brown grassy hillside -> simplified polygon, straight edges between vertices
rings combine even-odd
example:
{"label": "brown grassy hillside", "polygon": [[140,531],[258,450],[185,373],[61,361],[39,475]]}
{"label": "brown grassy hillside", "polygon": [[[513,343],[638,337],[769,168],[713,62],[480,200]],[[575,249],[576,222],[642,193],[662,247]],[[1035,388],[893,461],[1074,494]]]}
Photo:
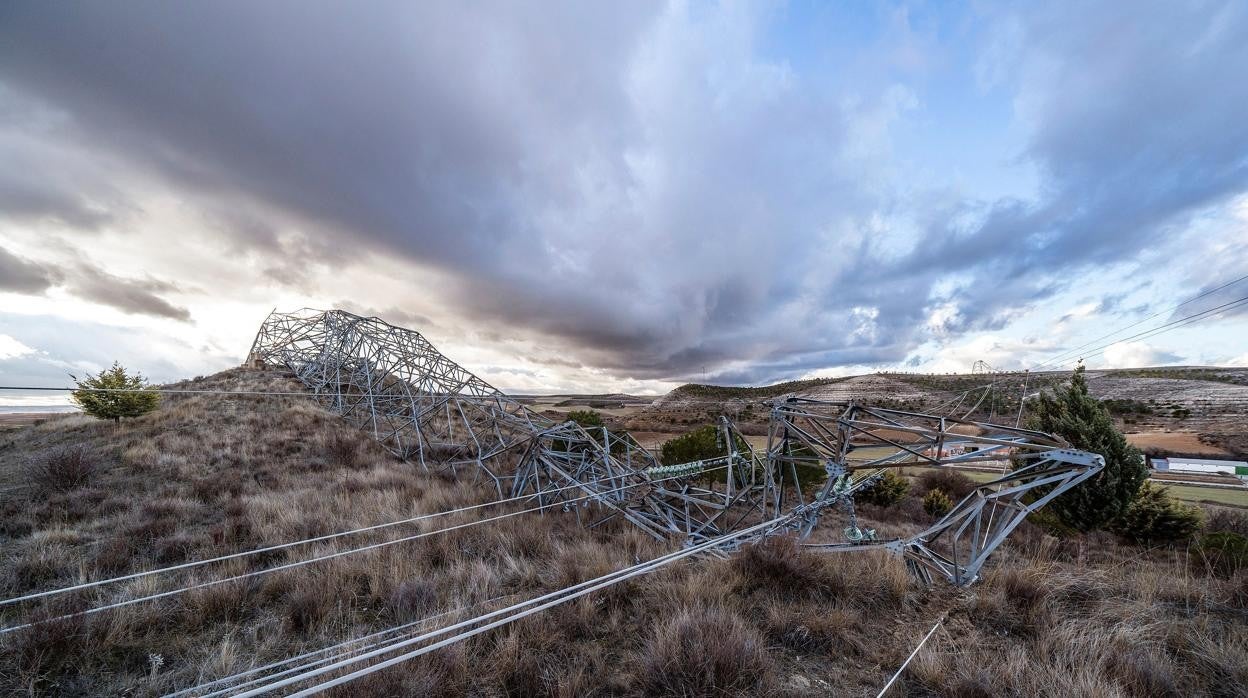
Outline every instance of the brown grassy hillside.
{"label": "brown grassy hillside", "polygon": [[[1248,673],[1248,576],[1211,574],[1184,549],[1142,550],[1099,537],[1060,542],[1028,526],[991,562],[984,583],[967,591],[915,585],[895,558],[866,555],[816,557],[781,539],[722,560],[698,560],[674,565],[348,685],[339,695],[874,695],[938,617],[949,616],[896,688],[898,695],[1243,695]],[[0,448],[0,598],[450,509],[493,498],[492,489],[425,473],[392,457],[306,398],[185,396],[169,398],[151,415],[118,425],[67,414],[3,435]],[[158,695],[401,623],[471,606],[473,614],[627,566],[670,550],[620,522],[586,531],[573,513],[522,516],[0,636],[0,692],[16,695]],[[204,581],[500,513],[493,508],[230,562],[157,579],[145,578],[50,603],[3,608],[4,626]],[[275,372],[236,370],[183,384],[186,388],[297,391],[299,386]],[[895,509],[862,508],[865,521],[886,532],[923,513],[913,495]],[[1222,526],[1243,526],[1243,519],[1224,515]]]}

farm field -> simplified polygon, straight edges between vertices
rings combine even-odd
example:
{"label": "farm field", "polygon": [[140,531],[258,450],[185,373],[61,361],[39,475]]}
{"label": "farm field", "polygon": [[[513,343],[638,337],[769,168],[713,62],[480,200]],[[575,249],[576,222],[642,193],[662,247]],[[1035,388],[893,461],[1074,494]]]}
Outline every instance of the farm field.
{"label": "farm field", "polygon": [[1232,456],[1231,452],[1224,448],[1206,443],[1201,440],[1199,434],[1192,432],[1129,432],[1124,435],[1131,444],[1141,449],[1153,449],[1189,455],[1201,455],[1213,458],[1227,458]]}
{"label": "farm field", "polygon": [[[1238,490],[1216,487],[1208,487],[1172,484],[1163,480],[1152,481],[1167,488],[1174,497],[1191,502],[1206,502],[1248,509],[1248,487]],[[977,482],[986,482],[996,479],[997,475],[989,472],[959,468],[958,472]],[[903,470],[909,475],[916,476],[924,472],[932,470],[932,468],[908,467]]]}

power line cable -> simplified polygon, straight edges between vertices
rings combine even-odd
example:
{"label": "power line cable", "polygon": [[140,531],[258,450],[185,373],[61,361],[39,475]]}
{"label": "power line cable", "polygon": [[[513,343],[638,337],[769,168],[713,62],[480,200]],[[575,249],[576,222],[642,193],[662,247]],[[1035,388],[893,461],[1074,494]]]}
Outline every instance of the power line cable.
{"label": "power line cable", "polygon": [[[393,638],[379,639],[389,635],[397,635],[405,631],[410,634],[413,628],[447,616],[478,608],[502,599],[519,595],[514,593],[498,596],[386,629],[344,641],[339,643],[250,669],[167,694],[164,698],[176,698],[194,693],[198,694],[196,698],[210,698],[296,672],[303,671],[351,652],[367,651],[389,642]],[[300,665],[240,683],[232,683],[243,678],[296,663],[314,657],[318,658]],[[198,692],[228,683],[234,685],[217,688],[207,693]],[[360,647],[351,646],[367,643]]]}
{"label": "power line cable", "polygon": [[[1122,339],[1116,340],[1094,348],[1094,353],[1084,354],[1077,360],[1099,355],[1107,348],[1123,342],[1155,336],[1207,319],[1212,315],[1234,309],[1248,303],[1248,295],[1238,299],[1201,312],[1195,313]],[[1067,360],[1057,366],[1058,368],[1071,364],[1073,360]]]}
{"label": "power line cable", "polygon": [[1120,327],[1113,331],[1098,337],[1091,341],[1067,351],[1063,352],[1051,361],[1056,361],[1060,358],[1065,358],[1068,353],[1074,353],[1079,351],[1088,346],[1115,335],[1119,332],[1129,330],[1133,327],[1139,326],[1155,317],[1166,315],[1166,313],[1175,311],[1182,307],[1194,302],[1201,300],[1201,298],[1211,295],[1228,287],[1245,280],[1248,275],[1244,275],[1215,288],[1202,293],[1178,304],[1153,313],[1154,314],[1125,326]]}
{"label": "power line cable", "polygon": [[[96,581],[0,600],[0,607],[129,580],[167,573],[290,548],[311,543],[321,542],[395,526],[408,524],[510,503],[529,500],[539,496],[549,495],[603,483],[613,484],[619,480],[619,476],[559,487],[555,489],[472,505],[369,526],[341,532],[224,555],[204,560],[188,562]],[[661,482],[687,476],[677,475],[671,477],[654,479],[647,482]],[[708,469],[702,472],[709,472],[727,467],[726,465]],[[639,486],[646,483],[637,483],[629,487]]]}
{"label": "power line cable", "polygon": [[[1131,324],[1122,327],[1107,334],[1101,336],[1075,348],[1061,351],[1052,358],[1035,365],[1025,370],[1025,374],[1034,371],[1039,371],[1042,367],[1047,366],[1099,341],[1141,324],[1166,313],[1172,311],[1231,286],[1244,280],[1248,279],[1248,275],[1245,275],[1196,296],[1181,303],[1169,307]],[[1213,312],[1226,306],[1235,304],[1240,301],[1233,301],[1232,302],[1219,307],[1188,316],[1188,318]],[[1139,335],[1117,340],[1102,346],[1101,349],[1123,341],[1128,341],[1139,336]],[[1147,330],[1142,334],[1179,322],[1187,318],[1181,318],[1180,320],[1160,326],[1151,330]],[[1068,361],[1054,366],[1050,370],[1055,370],[1068,363]],[[1238,299],[1243,301],[1248,297]],[[962,396],[964,400],[965,392]],[[1094,356],[1097,354],[1093,354],[1089,356]],[[974,390],[979,388],[971,388]]]}
{"label": "power line cable", "polygon": [[294,693],[292,697],[312,695],[363,676],[520,619],[631,578],[645,574],[677,560],[712,549],[732,540],[777,526],[791,518],[792,513],[734,532],[728,533],[690,547],[543,595],[539,597],[428,633],[398,642],[386,648],[375,650],[238,694],[235,698],[248,698],[304,681],[339,669],[347,665],[389,653],[495,617],[504,616],[498,620],[466,630],[448,638]]}
{"label": "power line cable", "polygon": [[877,698],[882,698],[892,686],[912,660],[935,632],[944,622],[947,614],[942,614],[935,624],[922,639],[912,652],[897,671],[889,680],[877,695]]}
{"label": "power line cable", "polygon": [[1024,380],[1022,386],[1022,391],[1020,397],[1020,403],[1015,425],[1016,429],[1020,425],[1026,398],[1026,392],[1028,380],[1030,374],[1030,370],[1024,372]]}
{"label": "power line cable", "polygon": [[337,396],[336,394],[304,392],[261,391],[215,390],[196,390],[170,389],[150,387],[136,388],[88,388],[66,387],[26,386],[0,386],[0,390],[19,391],[62,392],[96,392],[107,393],[118,392],[127,393],[144,392],[166,394],[223,395],[270,396],[304,397],[319,398]]}
{"label": "power line cable", "polygon": [[[0,635],[46,623],[80,617],[134,604],[173,596],[187,592],[294,568],[314,563],[411,541],[470,527],[494,522],[523,514],[550,509],[554,504],[547,504],[496,516],[364,546],[288,563],[281,565],[196,584],[176,589],[113,603],[77,612],[17,625],[0,628]],[[563,504],[596,498],[659,481],[648,480],[643,482],[563,500]],[[700,472],[711,472],[728,466],[720,466]],[[680,479],[688,475],[680,475],[664,479]]]}

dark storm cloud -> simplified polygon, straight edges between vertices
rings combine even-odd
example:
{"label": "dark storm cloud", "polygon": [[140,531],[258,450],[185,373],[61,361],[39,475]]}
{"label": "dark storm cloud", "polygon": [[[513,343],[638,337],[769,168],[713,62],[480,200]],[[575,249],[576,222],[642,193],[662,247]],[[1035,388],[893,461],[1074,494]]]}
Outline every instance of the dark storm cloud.
{"label": "dark storm cloud", "polygon": [[56,283],[58,275],[55,271],[35,262],[19,257],[0,247],[0,290],[26,294],[41,294]]}
{"label": "dark storm cloud", "polygon": [[[947,334],[1002,327],[1022,309],[1047,299],[1098,265],[1131,259],[1194,212],[1245,189],[1248,90],[1244,6],[1080,9],[1077,24],[1027,5],[1015,19],[1024,30],[1010,73],[1033,137],[1023,156],[1040,170],[1039,200],[953,201],[921,215],[927,238],[912,250],[878,248],[866,223],[877,210],[908,206],[866,185],[860,168],[843,157],[854,123],[889,119],[886,93],[863,95],[861,111],[847,110],[837,96],[754,54],[748,15],[700,22],[681,11],[628,2],[541,8],[370,2],[345,15],[342,5],[303,2],[160,4],[7,3],[0,11],[0,81],[67,112],[86,141],[187,191],[217,216],[239,246],[275,257],[271,278],[298,286],[306,263],[340,264],[364,250],[400,255],[459,275],[443,293],[466,320],[545,335],[558,355],[533,360],[581,363],[640,378],[696,377],[705,369],[725,380],[777,380],[835,364],[899,361],[923,339],[932,310],[947,303],[957,309],[934,329]],[[186,319],[150,282],[80,278],[77,292],[131,311]],[[307,248],[287,249],[267,212],[275,210],[316,239]],[[24,193],[27,211],[73,211],[63,196]]]}
{"label": "dark storm cloud", "polygon": [[425,332],[437,326],[435,322],[427,316],[397,307],[390,307],[383,310],[361,305],[349,299],[337,301],[333,307],[364,317],[376,317],[394,325]]}
{"label": "dark storm cloud", "polygon": [[76,268],[67,285],[70,292],[83,299],[115,308],[127,313],[162,317],[182,321],[189,321],[191,316],[187,308],[176,306],[157,294],[178,292],[178,287],[172,283],[151,279],[129,279],[116,276],[89,265],[81,265]]}
{"label": "dark storm cloud", "polygon": [[52,219],[76,228],[86,230],[98,228],[114,219],[110,212],[96,208],[78,196],[66,191],[49,188],[46,183],[32,180],[28,171],[14,165],[12,160],[7,160],[6,168],[0,171],[0,211],[11,220],[39,221],[45,219]]}
{"label": "dark storm cloud", "polygon": [[87,263],[79,263],[67,269],[58,269],[19,257],[0,247],[0,290],[29,295],[40,295],[55,286],[62,286],[75,296],[94,302],[113,307],[127,313],[148,315],[186,321],[190,319],[189,310],[172,304],[157,294],[178,292],[178,287],[172,283],[151,279],[137,280],[115,276]]}
{"label": "dark storm cloud", "polygon": [[54,6],[10,4],[2,11],[0,57],[6,78],[67,110],[125,152],[200,190],[280,204],[313,220],[355,230],[402,250],[449,263],[498,265],[497,245],[529,246],[536,232],[518,227],[520,197],[529,193],[547,199],[565,195],[554,173],[565,173],[574,149],[599,145],[586,139],[612,138],[614,114],[623,111],[616,85],[599,82],[599,73],[615,74],[644,18],[598,6],[537,13],[517,7],[507,11],[447,11],[449,6],[379,3],[344,20],[341,6],[328,3],[277,2],[176,6],[160,2],[131,4],[122,12],[89,3]]}
{"label": "dark storm cloud", "polygon": [[[0,216],[8,220],[29,224],[51,220],[85,231],[95,230],[116,219],[112,209],[125,210],[125,203],[99,170],[99,163],[85,162],[76,156],[83,144],[61,128],[49,107],[38,100],[13,92],[0,81],[0,181]],[[26,128],[23,134],[12,127],[19,124]]]}

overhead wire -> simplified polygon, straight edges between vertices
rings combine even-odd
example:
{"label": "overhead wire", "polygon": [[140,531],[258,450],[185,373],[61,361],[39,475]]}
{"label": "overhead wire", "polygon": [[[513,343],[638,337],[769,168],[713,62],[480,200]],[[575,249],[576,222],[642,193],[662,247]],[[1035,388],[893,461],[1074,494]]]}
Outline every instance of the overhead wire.
{"label": "overhead wire", "polygon": [[[95,614],[104,611],[177,595],[188,592],[303,566],[361,552],[377,549],[453,531],[494,522],[528,513],[546,510],[556,505],[552,503],[434,530],[419,533],[395,539],[309,558],[219,579],[212,580],[175,589],[121,601],[81,611],[12,626],[0,627],[0,635],[47,623]],[[562,500],[559,504],[564,504],[596,498],[660,481],[655,479]],[[725,465],[707,469],[701,472],[711,472],[729,466]],[[688,476],[680,475],[663,479],[679,479]]]}
{"label": "overhead wire", "polygon": [[141,392],[165,394],[220,395],[273,396],[322,398],[331,396],[331,394],[310,392],[266,391],[212,390],[193,390],[160,388],[156,387],[126,388],[53,387],[41,386],[0,386],[0,390],[19,391],[62,392],[91,392],[110,393],[115,392],[132,393]]}
{"label": "overhead wire", "polygon": [[1167,313],[1175,310],[1186,305],[1248,279],[1248,275],[1244,275],[1185,301],[1157,312],[1131,324],[1124,326],[1090,341],[1073,349],[1062,352],[1053,359],[1039,365],[1041,366],[1065,357],[1093,344]]}
{"label": "overhead wire", "polygon": [[[518,592],[494,597],[469,605],[456,608],[344,641],[325,647],[232,674],[168,694],[163,698],[176,698],[193,694],[200,698],[212,698],[265,681],[308,669],[352,652],[368,651],[389,642],[392,638],[378,639],[387,636],[397,636],[406,631],[409,635],[416,626],[421,626],[447,616],[478,608],[501,599],[517,596]],[[318,657],[300,665],[239,683],[240,679],[296,663],[314,657]],[[206,693],[198,693],[210,688],[214,689]]]}
{"label": "overhead wire", "polygon": [[[1095,347],[1093,352],[1081,354],[1078,361],[1101,354],[1110,347],[1123,342],[1139,339],[1148,338],[1208,319],[1213,315],[1222,313],[1248,304],[1248,295],[1203,311],[1189,315],[1142,332]],[[1060,368],[1076,361],[1075,359],[1070,359],[1056,365],[1055,368]]]}
{"label": "overhead wire", "polygon": [[[1060,352],[1050,359],[1034,365],[1024,370],[1024,386],[1030,372],[1038,372],[1042,368],[1097,342],[1143,323],[1151,319],[1217,292],[1247,279],[1248,274],[1173,306],[1072,349]],[[1129,337],[1116,340],[1097,348],[1104,349],[1115,344],[1144,336],[1157,336],[1151,333],[1160,334],[1159,330],[1172,326],[1179,327],[1194,322],[1220,310],[1231,309],[1248,300],[1248,296],[1236,300],[1171,322]],[[987,390],[1002,379],[998,378],[989,383],[964,390],[932,410],[937,411],[953,403],[950,412],[956,412],[966,397],[972,392],[983,389],[985,393],[977,404],[964,414],[963,420],[974,411],[987,395]],[[1070,362],[1064,362],[1053,367],[1058,368]],[[1016,423],[1021,420],[1021,403],[1020,412]]]}
{"label": "overhead wire", "polygon": [[[554,591],[524,602],[392,644],[388,647],[374,650],[240,693],[234,698],[248,698],[299,683],[340,669],[348,665],[386,654],[465,628],[469,629],[442,640],[297,692],[290,696],[308,696],[354,680],[363,676],[520,619],[631,578],[645,574],[672,562],[718,547],[722,544],[781,524],[794,515],[788,514],[740,530],[722,535],[692,546],[561,589]],[[491,618],[500,619],[475,627],[469,627]]]}
{"label": "overhead wire", "polygon": [[[1024,370],[1023,393],[1021,397],[1015,426],[1020,425],[1026,397],[1026,387],[1031,372],[1039,372],[1047,366],[1049,371],[1056,370],[1071,364],[1072,360],[1066,358],[1102,339],[1106,339],[1154,318],[1222,290],[1247,279],[1247,274],[1196,296],[1183,302],[1167,308],[1134,323],[1124,326],[1073,349],[1061,351],[1053,357]],[[1096,347],[1094,353],[1080,355],[1078,361],[1100,355],[1111,346],[1122,342],[1151,337],[1201,321],[1216,313],[1241,307],[1248,302],[1248,295],[1203,311],[1186,316],[1130,336],[1112,341]],[[972,407],[963,418],[973,412],[976,407]],[[959,405],[968,393],[963,393]]]}
{"label": "overhead wire", "polygon": [[[152,570],[148,570],[41,592],[0,600],[0,607],[135,579],[178,571],[250,556],[273,552],[303,545],[331,540],[343,537],[467,512],[490,507],[518,502],[603,483],[615,483],[620,478],[612,477],[564,486],[554,489],[452,509],[315,537],[238,552],[207,559],[177,564]],[[673,477],[652,479],[647,482],[661,482],[686,476],[678,475]],[[712,471],[727,467],[726,465],[704,470]],[[646,483],[642,482],[628,486],[635,487]]]}
{"label": "overhead wire", "polygon": [[947,616],[947,613],[941,616],[927,633],[921,640],[911,653],[876,696],[876,698],[882,698],[893,685],[905,669],[936,631],[944,622]]}

